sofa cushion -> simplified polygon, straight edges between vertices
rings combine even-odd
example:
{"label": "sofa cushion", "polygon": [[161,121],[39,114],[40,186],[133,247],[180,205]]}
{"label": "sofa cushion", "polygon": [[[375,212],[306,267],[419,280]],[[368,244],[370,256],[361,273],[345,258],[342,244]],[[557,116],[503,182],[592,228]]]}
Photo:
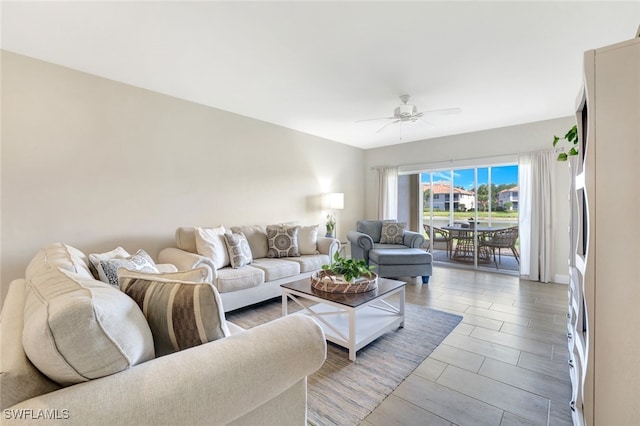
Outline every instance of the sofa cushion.
{"label": "sofa cushion", "polygon": [[265,274],[265,281],[273,281],[278,279],[296,275],[300,273],[300,264],[289,260],[268,258],[256,259],[252,264],[253,267],[263,270]]}
{"label": "sofa cushion", "polygon": [[23,347],[31,362],[43,373],[60,385],[69,385],[117,373],[154,357],[153,339],[148,325],[141,311],[132,299],[112,286],[94,279],[56,267],[30,276],[26,281],[26,299],[24,312]]}
{"label": "sofa cushion", "polygon": [[229,267],[223,268],[217,271],[217,278],[214,284],[220,293],[236,291],[257,286],[265,282],[265,274],[263,270],[250,266],[246,266],[242,268],[234,269]]}
{"label": "sofa cushion", "polygon": [[286,260],[296,262],[300,265],[300,271],[301,273],[314,271],[322,268],[322,265],[329,264],[330,260],[329,256],[325,254],[318,254],[314,255],[303,255],[299,257],[293,257]]}
{"label": "sofa cushion", "polygon": [[227,327],[221,300],[219,294],[210,283],[199,283],[171,280],[159,277],[152,278],[126,277],[121,280],[121,290],[135,301],[142,311],[149,324],[153,337],[156,355],[161,356],[216,340],[230,335]]}
{"label": "sofa cushion", "polygon": [[106,283],[110,284],[116,287],[118,286],[118,269],[123,268],[129,270],[142,272],[155,273],[159,272],[152,258],[143,250],[138,250],[136,254],[122,259],[118,258],[100,261],[100,268],[99,268],[107,279]]}
{"label": "sofa cushion", "polygon": [[59,385],[50,380],[34,367],[25,354],[22,343],[23,317],[25,294],[25,280],[16,280],[11,283],[2,310],[0,324],[0,334],[1,338],[0,351],[0,411],[27,399],[59,389]]}
{"label": "sofa cushion", "polygon": [[205,228],[195,227],[195,237],[197,253],[203,256],[211,258],[217,270],[230,265],[230,260],[226,245],[223,236],[226,232],[224,226],[220,225],[213,228]]}
{"label": "sofa cushion", "polygon": [[380,244],[402,244],[404,240],[404,230],[406,226],[406,223],[394,222],[383,222],[381,230]]}
{"label": "sofa cushion", "polygon": [[299,251],[301,255],[313,255],[319,253],[317,247],[318,231],[319,225],[315,225],[313,226],[301,226],[298,235],[298,241]]}
{"label": "sofa cushion", "polygon": [[228,251],[232,268],[239,268],[249,264],[253,261],[251,250],[245,235],[241,232],[237,233],[232,233],[228,232],[224,234],[224,238],[227,250]]}
{"label": "sofa cushion", "polygon": [[108,282],[108,279],[104,273],[100,262],[114,259],[121,259],[129,257],[131,255],[123,248],[118,246],[114,249],[108,252],[102,253],[93,253],[88,255],[89,261],[89,265],[92,270],[94,277],[104,282]]}
{"label": "sofa cushion", "polygon": [[369,235],[372,239],[375,244],[380,242],[382,226],[382,221],[378,220],[373,220],[369,221],[365,220],[357,221],[356,231]]}
{"label": "sofa cushion", "polygon": [[94,278],[88,265],[88,260],[84,253],[74,247],[61,243],[52,243],[40,249],[28,265],[25,272],[25,278],[28,279],[32,276],[46,272],[52,269],[59,268],[82,275],[88,278]]}
{"label": "sofa cushion", "polygon": [[263,258],[267,257],[268,247],[268,240],[266,227],[258,225],[253,225],[251,226],[235,226],[231,227],[231,231],[235,233],[242,232],[247,239],[251,250],[253,259]]}
{"label": "sofa cushion", "polygon": [[300,226],[276,225],[267,225],[268,247],[267,257],[274,258],[299,256],[298,237]]}

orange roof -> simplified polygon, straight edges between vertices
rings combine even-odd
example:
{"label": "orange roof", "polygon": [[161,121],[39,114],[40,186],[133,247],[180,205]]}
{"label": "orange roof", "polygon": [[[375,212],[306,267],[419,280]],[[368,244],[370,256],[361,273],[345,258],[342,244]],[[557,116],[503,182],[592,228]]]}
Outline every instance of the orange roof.
{"label": "orange roof", "polygon": [[[449,194],[451,190],[451,185],[447,183],[433,183],[433,194]],[[454,187],[452,192],[464,195],[474,195],[474,191],[469,191],[459,188]],[[423,190],[429,190],[431,184],[426,184],[423,186]]]}
{"label": "orange roof", "polygon": [[501,191],[500,192],[500,193],[509,192],[519,192],[519,186],[515,186],[509,189],[505,189]]}

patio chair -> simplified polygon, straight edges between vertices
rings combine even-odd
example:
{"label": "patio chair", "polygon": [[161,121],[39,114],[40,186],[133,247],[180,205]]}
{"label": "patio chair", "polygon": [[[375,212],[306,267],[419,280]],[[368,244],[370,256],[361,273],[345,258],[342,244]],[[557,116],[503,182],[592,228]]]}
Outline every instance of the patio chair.
{"label": "patio chair", "polygon": [[[496,269],[499,269],[498,264],[501,263],[501,249],[511,249],[512,252],[519,265],[519,254],[515,246],[519,235],[518,228],[517,226],[489,232],[484,234],[483,238],[479,240],[479,247],[486,247],[492,252]],[[496,260],[496,248],[498,252],[498,257]]]}
{"label": "patio chair", "polygon": [[[433,240],[431,243],[431,250],[435,249],[434,248],[434,244],[438,242],[445,242],[446,246],[447,256],[451,258],[452,246],[452,240],[450,232],[446,230],[435,227],[433,227]],[[428,237],[431,238],[431,226],[423,223],[423,227]]]}

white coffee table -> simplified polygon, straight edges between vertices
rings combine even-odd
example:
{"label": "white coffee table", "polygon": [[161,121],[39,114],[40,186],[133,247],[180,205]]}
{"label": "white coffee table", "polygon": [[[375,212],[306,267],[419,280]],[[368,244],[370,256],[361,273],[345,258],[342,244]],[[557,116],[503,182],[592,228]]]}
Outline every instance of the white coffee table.
{"label": "white coffee table", "polygon": [[[312,288],[309,278],[291,283],[281,285],[282,291],[282,316],[288,315],[288,299],[294,302],[303,309],[298,312],[314,318],[323,328],[327,340],[345,348],[349,349],[349,359],[354,362],[356,358],[356,352],[387,332],[404,326],[405,300],[405,282],[382,278],[378,278],[378,289],[363,293],[327,293]],[[386,299],[395,294],[399,294],[395,304]]]}

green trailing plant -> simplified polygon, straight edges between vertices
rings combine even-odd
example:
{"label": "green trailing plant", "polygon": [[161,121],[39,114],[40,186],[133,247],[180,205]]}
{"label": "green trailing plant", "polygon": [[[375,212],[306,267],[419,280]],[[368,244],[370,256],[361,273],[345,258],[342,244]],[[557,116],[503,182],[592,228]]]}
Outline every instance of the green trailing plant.
{"label": "green trailing plant", "polygon": [[322,270],[329,270],[336,274],[343,275],[346,281],[350,282],[354,279],[364,275],[368,277],[372,277],[372,270],[376,266],[370,266],[363,260],[346,259],[341,257],[337,251],[333,257],[334,262],[330,265],[323,265]]}
{"label": "green trailing plant", "polygon": [[572,144],[571,148],[568,153],[564,152],[559,153],[557,160],[560,161],[567,161],[569,156],[578,155],[578,136],[577,125],[574,125],[565,135],[564,137],[559,137],[554,135],[553,144],[554,148],[561,140],[565,140]]}

